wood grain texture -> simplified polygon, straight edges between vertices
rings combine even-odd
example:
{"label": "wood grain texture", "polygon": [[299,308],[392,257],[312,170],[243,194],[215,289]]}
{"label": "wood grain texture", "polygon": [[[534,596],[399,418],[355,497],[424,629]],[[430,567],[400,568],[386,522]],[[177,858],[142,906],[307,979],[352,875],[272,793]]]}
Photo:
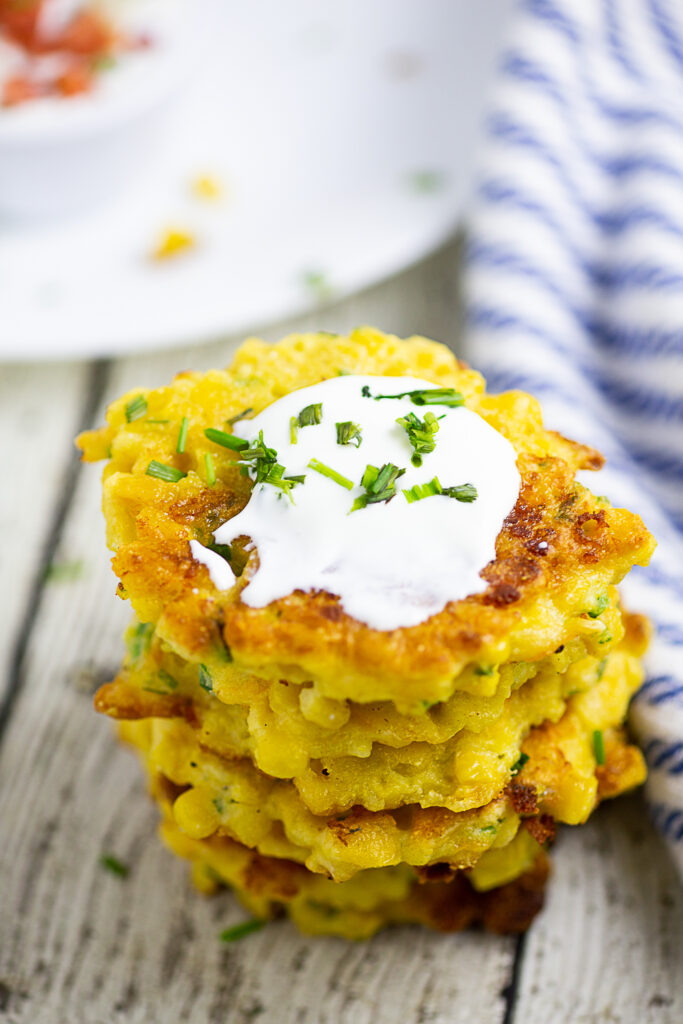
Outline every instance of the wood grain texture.
{"label": "wood grain texture", "polygon": [[[24,416],[27,396],[52,413],[53,429],[37,433],[30,444],[45,471],[30,493],[37,509],[4,498],[12,529],[3,531],[3,565],[11,564],[17,587],[2,587],[5,651],[20,652],[19,669],[11,676],[14,698],[0,752],[0,1020],[5,1024],[247,1024],[470,1024],[597,1022],[676,1024],[683,1019],[683,991],[678,973],[683,904],[680,887],[637,797],[604,809],[585,829],[565,830],[557,847],[555,876],[547,909],[523,942],[476,934],[443,937],[414,928],[395,929],[361,945],[302,937],[284,920],[231,946],[221,945],[217,933],[246,915],[228,893],[207,901],[190,888],[187,867],[167,853],[156,838],[156,817],[133,756],[115,743],[110,725],[92,712],[91,690],[117,666],[128,609],[117,598],[104,541],[97,467],[71,469],[66,497],[64,469],[70,465],[70,435],[85,413],[98,423],[105,402],[127,388],[164,382],[178,369],[227,363],[234,340],[197,349],[122,361],[96,371],[82,365],[56,371],[26,370],[26,388],[3,387],[2,423]],[[335,307],[265,333],[270,339],[295,328],[345,329],[367,321],[404,334],[419,330],[455,343],[458,327],[452,247],[399,278]],[[36,586],[37,560],[22,558],[10,547],[26,544],[37,551],[49,541],[54,548],[41,557],[83,563],[83,573],[72,581]],[[104,872],[98,861],[106,851],[132,867],[126,880]],[[16,594],[34,597],[30,616],[11,606]]]}

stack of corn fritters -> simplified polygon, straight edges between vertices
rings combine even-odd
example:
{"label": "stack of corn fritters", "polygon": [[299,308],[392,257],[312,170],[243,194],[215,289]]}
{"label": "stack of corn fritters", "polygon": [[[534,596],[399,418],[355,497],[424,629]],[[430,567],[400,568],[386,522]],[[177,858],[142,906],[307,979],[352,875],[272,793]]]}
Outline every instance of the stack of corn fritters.
{"label": "stack of corn fritters", "polygon": [[[523,392],[487,396],[482,378],[440,345],[419,337],[404,341],[362,328],[348,336],[295,335],[274,346],[248,340],[227,371],[180,374],[169,387],[125,396],[110,407],[107,426],[78,439],[86,460],[108,459],[104,474],[104,510],[120,595],[131,600],[136,617],[127,634],[128,652],[118,677],[97,692],[96,709],[121,721],[121,736],[139,749],[162,817],[161,834],[172,850],[192,861],[195,881],[204,891],[228,883],[259,918],[284,909],[304,931],[364,938],[390,922],[417,921],[448,931],[479,922],[496,931],[522,931],[539,908],[548,867],[545,851],[559,822],[579,825],[601,801],[643,781],[643,756],[625,739],[623,724],[630,698],[641,682],[647,623],[622,611],[615,586],[634,564],[646,564],[655,543],[637,516],[595,496],[575,480],[576,470],[600,468],[600,454],[543,429],[538,403]],[[379,632],[348,616],[333,594],[296,592],[261,609],[242,603],[239,594],[258,567],[258,554],[246,537],[220,552],[237,576],[234,588],[217,591],[206,568],[192,558],[190,539],[211,546],[215,529],[246,506],[252,483],[240,473],[235,453],[208,440],[205,428],[229,430],[232,421],[256,413],[289,392],[342,373],[419,377],[464,393],[467,405],[507,438],[517,451],[522,490],[497,539],[495,560],[481,570],[487,590],[454,603],[416,627]],[[146,473],[153,459],[175,471],[164,481]],[[405,558],[420,559],[420,538],[406,538]]]}

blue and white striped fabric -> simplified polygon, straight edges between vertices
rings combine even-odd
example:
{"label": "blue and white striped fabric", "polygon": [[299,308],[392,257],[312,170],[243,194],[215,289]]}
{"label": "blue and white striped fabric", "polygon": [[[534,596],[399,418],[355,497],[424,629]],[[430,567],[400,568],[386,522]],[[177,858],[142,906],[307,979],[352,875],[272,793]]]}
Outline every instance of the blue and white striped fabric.
{"label": "blue and white striped fabric", "polygon": [[547,425],[598,448],[608,457],[607,469],[585,482],[617,503],[638,511],[660,543],[650,568],[634,570],[623,586],[627,606],[648,613],[659,631],[648,661],[648,678],[632,707],[632,722],[649,762],[648,794],[654,817],[683,872],[683,2],[677,0],[521,0],[494,92],[476,198],[470,219],[466,282],[469,357],[487,375],[492,391],[518,387],[532,392],[543,402]]}

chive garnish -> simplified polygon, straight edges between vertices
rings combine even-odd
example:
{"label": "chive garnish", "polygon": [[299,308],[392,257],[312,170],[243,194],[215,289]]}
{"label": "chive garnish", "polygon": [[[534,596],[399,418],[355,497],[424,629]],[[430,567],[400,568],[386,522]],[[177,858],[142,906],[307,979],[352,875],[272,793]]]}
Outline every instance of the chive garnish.
{"label": "chive garnish", "polygon": [[215,542],[206,546],[229,563],[230,563],[232,558],[232,551],[230,545],[215,543]]}
{"label": "chive garnish", "polygon": [[149,648],[155,629],[154,623],[138,623],[127,638],[127,645],[130,656],[133,661],[138,661]]}
{"label": "chive garnish", "polygon": [[293,416],[290,419],[290,442],[292,445],[297,443],[297,438],[299,426],[297,417]]}
{"label": "chive garnish", "polygon": [[605,755],[604,736],[602,730],[595,730],[593,733],[593,748],[596,761],[598,765],[603,766],[606,762]]}
{"label": "chive garnish", "polygon": [[199,684],[207,693],[213,693],[213,682],[211,674],[207,667],[203,664],[200,664],[199,669]]}
{"label": "chive garnish", "polygon": [[464,395],[452,388],[419,389],[391,395],[372,395],[368,385],[364,385],[361,390],[362,396],[376,400],[409,398],[417,406],[434,405],[443,405],[449,407],[461,407],[464,403]]}
{"label": "chive garnish", "polygon": [[250,407],[243,410],[239,413],[229,418],[224,421],[226,425],[231,426],[238,421],[245,417],[250,413],[253,412],[253,408]]}
{"label": "chive garnish", "polygon": [[478,496],[477,488],[472,483],[465,483],[465,484],[442,488],[442,494],[455,499],[461,502],[470,503],[476,500]]}
{"label": "chive garnish", "polygon": [[300,427],[320,424],[322,420],[322,403],[317,403],[306,406],[302,409],[298,415],[297,419]]}
{"label": "chive garnish", "polygon": [[407,490],[403,490],[404,495],[409,503],[436,495],[441,495],[455,499],[459,501],[468,503],[474,501],[478,496],[476,488],[471,483],[443,488],[436,476],[430,482],[423,484],[417,484]]}
{"label": "chive garnish", "polygon": [[353,482],[336,471],[313,457],[308,464],[309,468],[330,479],[348,490],[352,489],[354,485]]}
{"label": "chive garnish", "polygon": [[285,476],[285,467],[277,462],[277,451],[265,444],[262,431],[260,430],[258,440],[239,452],[239,459],[245,463],[251,463],[251,467],[243,464],[241,471],[243,475],[249,475],[250,469],[254,474],[255,482],[270,484],[289,496],[292,501],[291,491],[294,486],[303,482],[306,476]]}
{"label": "chive garnish", "polygon": [[203,432],[208,439],[217,444],[234,451],[242,451],[249,447],[249,443],[245,440],[234,435],[215,428],[208,428]]}
{"label": "chive garnish", "polygon": [[189,420],[185,415],[182,419],[177,441],[176,452],[182,454],[185,450],[186,443],[189,425]]}
{"label": "chive garnish", "polygon": [[431,481],[424,484],[415,484],[412,488],[403,490],[403,493],[408,503],[412,503],[434,495],[442,494],[442,489],[437,477],[434,477]]}
{"label": "chive garnish", "polygon": [[168,419],[149,419],[149,417],[146,421],[146,425],[152,424],[156,425],[167,424],[171,421]]}
{"label": "chive garnish", "polygon": [[216,482],[216,477],[215,468],[212,455],[209,453],[204,453],[204,459],[206,478],[207,485],[212,488]]}
{"label": "chive garnish", "polygon": [[529,755],[525,753],[521,753],[518,759],[511,768],[511,774],[514,778],[522,769],[529,759]]}
{"label": "chive garnish", "polygon": [[127,422],[132,422],[144,416],[147,412],[148,406],[147,401],[144,395],[140,394],[125,405],[125,414]]}
{"label": "chive garnish", "polygon": [[248,935],[259,930],[266,924],[265,920],[255,918],[244,922],[231,928],[226,929],[220,933],[220,940],[223,942],[231,942],[239,940]]}
{"label": "chive garnish", "polygon": [[492,676],[494,673],[494,667],[492,666],[477,665],[474,669],[474,674],[478,676]]}
{"label": "chive garnish", "polygon": [[365,493],[356,498],[352,505],[351,512],[367,507],[367,505],[380,502],[388,502],[395,496],[396,492],[395,484],[399,477],[405,473],[405,469],[400,469],[392,463],[382,465],[381,469],[368,464],[361,480],[361,486],[365,489]]}
{"label": "chive garnish", "polygon": [[605,629],[599,638],[598,641],[599,644],[605,644],[611,642],[613,639],[613,635],[609,629],[605,627]]}
{"label": "chive garnish", "polygon": [[153,477],[166,482],[177,482],[186,476],[186,473],[174,467],[161,463],[156,460],[152,460],[147,467],[146,474]]}
{"label": "chive garnish", "polygon": [[436,417],[431,411],[425,414],[424,420],[420,420],[418,416],[412,411],[405,416],[399,418],[395,421],[406,430],[408,439],[414,450],[411,460],[412,464],[417,467],[422,464],[422,456],[430,453],[435,449],[436,443],[434,435],[440,428]]}
{"label": "chive garnish", "polygon": [[110,872],[122,878],[128,877],[129,872],[129,868],[117,858],[110,854],[103,854],[100,858],[100,865]]}
{"label": "chive garnish", "polygon": [[598,618],[607,607],[609,603],[609,598],[607,594],[600,594],[598,597],[593,608],[587,612],[588,616],[593,619]]}
{"label": "chive garnish", "polygon": [[362,440],[362,431],[359,425],[350,421],[336,423],[336,436],[337,444],[344,445],[355,444],[356,447],[360,447]]}

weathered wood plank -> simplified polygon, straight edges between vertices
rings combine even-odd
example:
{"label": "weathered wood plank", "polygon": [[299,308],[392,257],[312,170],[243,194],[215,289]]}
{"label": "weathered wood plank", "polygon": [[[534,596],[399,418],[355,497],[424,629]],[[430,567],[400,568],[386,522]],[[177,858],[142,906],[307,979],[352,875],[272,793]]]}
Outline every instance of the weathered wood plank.
{"label": "weathered wood plank", "polygon": [[522,1024],[604,1024],[637,1024],[679,1024],[683,1019],[683,972],[680,953],[683,940],[683,891],[664,845],[653,833],[641,795],[636,795],[605,805],[585,827],[561,831],[547,908],[526,939],[513,1020]]}
{"label": "weathered wood plank", "polygon": [[86,365],[37,367],[19,365],[0,368],[0,442],[4,481],[0,491],[0,535],[3,539],[0,555],[0,577],[4,582],[4,598],[0,598],[3,626],[0,632],[0,703],[10,676],[10,663],[17,653],[17,634],[30,614],[31,604],[45,570],[50,539],[59,502],[68,491],[68,483],[75,461],[71,440],[86,404],[91,383],[91,372]]}

